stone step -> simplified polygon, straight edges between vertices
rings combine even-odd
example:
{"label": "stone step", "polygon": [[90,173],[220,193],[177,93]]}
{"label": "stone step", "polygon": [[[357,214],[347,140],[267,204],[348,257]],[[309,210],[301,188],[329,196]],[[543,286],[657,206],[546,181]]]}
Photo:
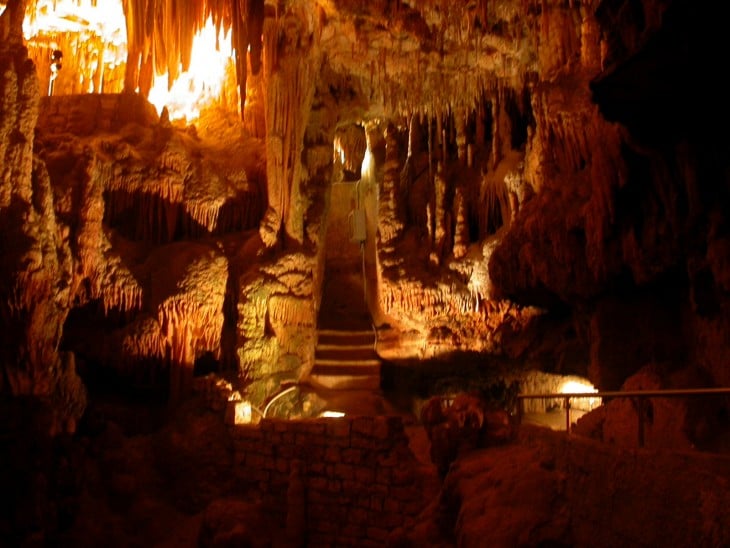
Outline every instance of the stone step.
{"label": "stone step", "polygon": [[373,359],[379,362],[379,358],[372,345],[350,345],[346,346],[332,345],[317,345],[315,352],[315,361],[319,359],[344,361]]}
{"label": "stone step", "polygon": [[341,362],[316,360],[312,370],[312,374],[321,375],[335,375],[339,374],[344,375],[374,375],[379,377],[380,373],[380,362],[375,360],[368,361],[348,362]]}
{"label": "stone step", "polygon": [[380,368],[365,370],[359,368],[346,374],[343,367],[338,367],[333,371],[327,366],[323,366],[319,367],[315,365],[310,376],[310,382],[314,385],[330,389],[339,390],[354,390],[358,389],[375,390],[380,389]]}
{"label": "stone step", "polygon": [[334,359],[322,358],[315,357],[314,363],[314,367],[323,366],[334,368],[377,368],[379,372],[381,362],[379,358],[371,358],[361,359],[357,358],[345,359],[338,358]]}
{"label": "stone step", "polygon": [[351,264],[328,263],[326,270],[326,277],[318,323],[317,341],[313,367],[309,378],[312,383],[321,387],[336,390],[361,390],[376,391],[380,389],[381,375],[381,361],[375,350],[376,335],[372,327],[372,319],[365,299],[361,269],[362,265],[358,261]]}
{"label": "stone step", "polygon": [[320,330],[318,342],[315,352],[315,360],[310,376],[311,382],[321,387],[336,390],[352,390],[356,389],[371,390],[376,390],[380,389],[381,361],[374,349],[375,336],[372,331]]}
{"label": "stone step", "polygon": [[373,349],[375,344],[375,333],[371,330],[346,330],[324,329],[318,329],[318,347],[323,346],[359,346],[368,345]]}

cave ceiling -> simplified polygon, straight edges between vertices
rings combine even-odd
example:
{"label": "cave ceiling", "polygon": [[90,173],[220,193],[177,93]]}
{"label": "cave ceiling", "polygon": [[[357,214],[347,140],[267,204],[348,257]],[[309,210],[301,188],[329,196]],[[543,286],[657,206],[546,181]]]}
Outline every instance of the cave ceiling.
{"label": "cave ceiling", "polygon": [[[277,56],[307,54],[314,47],[321,56],[321,78],[336,78],[336,99],[341,99],[342,117],[377,117],[414,112],[438,113],[459,106],[473,106],[482,91],[508,85],[519,89],[539,71],[537,45],[533,29],[540,26],[541,3],[509,0],[475,1],[364,1],[342,0],[268,2],[257,0],[234,2],[228,0],[182,1],[121,0],[127,24],[120,24],[119,4],[73,1],[27,0],[26,34],[42,27],[46,33],[94,31],[110,43],[126,42],[128,53],[125,87],[149,92],[150,76],[143,66],[148,59],[156,75],[168,74],[171,82],[190,67],[193,38],[209,20],[232,40],[238,82],[244,90],[248,76],[259,74],[263,54],[263,28],[267,21],[279,19]],[[566,17],[580,17],[578,11],[566,8]],[[237,53],[248,51],[248,63]],[[355,112],[347,112],[348,106],[358,106]]]}

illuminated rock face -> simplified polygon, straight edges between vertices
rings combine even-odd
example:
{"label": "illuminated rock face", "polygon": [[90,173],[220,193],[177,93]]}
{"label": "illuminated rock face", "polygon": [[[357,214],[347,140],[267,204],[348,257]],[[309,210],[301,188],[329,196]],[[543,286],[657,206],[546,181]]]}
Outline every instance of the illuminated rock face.
{"label": "illuminated rock face", "polygon": [[[35,362],[59,363],[61,350],[123,370],[179,370],[173,394],[183,389],[196,362],[206,356],[250,385],[256,400],[263,401],[285,380],[306,380],[312,363],[325,265],[328,222],[346,215],[331,212],[330,185],[343,172],[360,175],[358,203],[367,214],[363,262],[380,356],[393,360],[433,357],[465,349],[565,373],[587,374],[600,388],[616,388],[643,365],[654,361],[670,372],[693,363],[708,373],[709,382],[728,385],[727,354],[727,205],[726,174],[684,113],[675,126],[661,122],[656,109],[635,110],[660,91],[655,84],[629,86],[655,68],[678,87],[692,62],[683,58],[676,74],[667,68],[674,51],[699,32],[686,3],[628,5],[551,2],[342,2],[249,2],[242,20],[223,2],[217,20],[223,28],[246,19],[233,38],[238,52],[252,51],[237,58],[239,91],[252,110],[241,113],[252,136],[224,116],[201,118],[194,128],[173,127],[135,93],[43,98],[20,39],[21,2],[12,2],[3,16],[2,182],[3,262],[3,321],[18,342],[3,360],[23,378],[40,375],[45,395],[53,385]],[[167,47],[161,66],[185,65],[193,30],[207,19],[204,3],[185,3],[190,22],[176,41],[142,24],[141,4],[127,4],[130,55],[126,89],[150,89],[152,62],[142,54]],[[13,393],[35,393],[26,380],[2,388]],[[85,337],[89,322],[97,324],[99,336]]]}
{"label": "illuminated rock face", "polygon": [[[359,203],[366,215],[363,263],[379,358],[420,368],[430,358],[442,359],[455,375],[465,365],[447,353],[470,350],[488,365],[495,356],[515,372],[528,364],[549,373],[584,374],[601,389],[730,385],[729,350],[730,239],[728,235],[727,102],[716,72],[693,68],[724,45],[718,23],[688,0],[410,2],[385,0],[164,2],[153,26],[143,25],[139,2],[126,2],[134,33],[124,77],[128,93],[47,97],[20,34],[26,1],[11,0],[0,18],[0,401],[15,400],[50,411],[46,432],[73,431],[86,403],[85,380],[104,370],[134,386],[162,385],[171,401],[185,398],[194,370],[217,369],[232,379],[224,385],[260,406],[289,381],[307,382],[313,366],[330,243],[350,243],[344,234],[330,240],[329,231],[348,214],[346,201],[330,194],[334,182],[360,175]],[[637,410],[617,401],[583,417],[575,431],[622,447],[522,428],[516,444],[460,458],[442,489],[448,541],[466,544],[591,544],[597,537],[642,545],[689,544],[699,536],[727,545],[727,464],[665,451],[666,447],[688,449],[716,427],[707,417],[727,422],[727,408],[700,402],[655,404],[644,434],[647,451],[631,451]],[[157,62],[172,70],[185,61],[188,39],[211,10],[225,28],[236,16],[233,5],[246,5],[246,28],[235,31],[237,56],[238,78],[223,103],[244,103],[244,112],[209,113],[188,128],[172,124],[144,101]],[[309,426],[296,420],[282,426],[250,427],[254,461],[237,465],[242,476],[277,468],[277,486],[291,481],[292,531],[302,530],[298,471],[284,475],[260,436],[267,432],[278,440]],[[189,430],[171,435],[175,446],[226,439],[215,430]],[[110,452],[151,464],[146,454],[123,451],[110,434]],[[434,542],[431,525],[413,531],[413,545]],[[232,453],[216,447],[202,462],[226,463]],[[19,431],[31,423],[12,406],[9,415]],[[123,494],[131,476],[124,469],[112,493]],[[524,392],[537,391],[553,382],[521,381]],[[605,493],[626,493],[623,499],[607,509]],[[167,6],[185,7],[184,17],[166,17]],[[227,487],[229,479],[216,474],[204,481]],[[299,457],[300,448],[285,443],[282,450]],[[106,471],[121,460],[110,458],[101,463]],[[121,86],[120,67],[108,85]],[[185,31],[171,40],[164,27]],[[719,129],[708,131],[699,120],[710,120]],[[381,441],[403,439],[383,430]]]}
{"label": "illuminated rock face", "polygon": [[71,304],[70,282],[72,274],[72,264],[68,244],[68,229],[56,220],[51,183],[46,166],[33,152],[34,132],[38,114],[38,82],[34,68],[27,58],[18,24],[22,19],[22,3],[19,8],[11,5],[0,18],[0,128],[0,212],[0,253],[3,258],[0,274],[0,299],[3,303],[0,318],[3,341],[0,357],[3,370],[0,392],[16,396],[36,398],[51,409],[51,421],[47,427],[52,431],[72,430],[85,405],[86,390],[75,372],[73,355],[58,353],[63,324]]}
{"label": "illuminated rock face", "polygon": [[[174,399],[189,391],[195,361],[204,356],[215,361],[230,360],[235,353],[233,346],[223,350],[224,316],[232,259],[257,225],[263,208],[259,184],[249,181],[239,159],[224,158],[195,135],[159,121],[149,103],[134,94],[57,97],[44,100],[37,149],[52,170],[57,217],[68,227],[75,268],[70,288],[76,308],[65,328],[64,344],[97,368],[106,366],[139,379],[153,379],[170,370],[170,396]],[[244,157],[256,154],[241,145],[235,147]]]}

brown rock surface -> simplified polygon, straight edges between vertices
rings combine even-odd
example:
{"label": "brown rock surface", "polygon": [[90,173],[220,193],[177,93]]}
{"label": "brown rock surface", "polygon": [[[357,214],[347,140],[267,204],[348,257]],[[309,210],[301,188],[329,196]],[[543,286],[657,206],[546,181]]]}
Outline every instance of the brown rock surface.
{"label": "brown rock surface", "polygon": [[583,439],[566,439],[563,435],[539,427],[523,427],[518,444],[474,451],[456,459],[446,478],[438,502],[422,514],[421,519],[410,531],[401,531],[393,535],[393,545],[446,546],[539,546],[543,545],[608,546],[623,544],[655,546],[668,543],[679,546],[705,545],[720,546],[727,542],[727,458],[690,453],[643,450],[629,451]]}
{"label": "brown rock surface", "polygon": [[[729,385],[730,275],[727,109],[716,52],[725,51],[720,21],[690,0],[555,0],[425,1],[125,2],[129,36],[124,81],[125,93],[44,96],[46,72],[32,64],[49,47],[24,43],[22,16],[38,2],[12,0],[0,3],[0,269],[0,397],[13,416],[1,441],[29,450],[43,436],[39,460],[17,485],[33,485],[20,513],[1,524],[30,535],[60,527],[43,500],[56,469],[43,434],[73,433],[84,414],[88,394],[112,386],[132,396],[150,392],[160,401],[185,403],[194,373],[216,371],[241,395],[261,408],[288,383],[303,383],[311,371],[332,258],[359,263],[379,356],[433,388],[431,360],[440,366],[439,377],[518,375],[530,366],[551,374],[586,376],[600,389]],[[595,534],[610,544],[690,544],[694,534],[717,546],[727,543],[726,469],[693,453],[729,427],[727,399],[716,403],[664,402],[653,407],[646,450],[636,451],[629,442],[637,410],[619,400],[585,416],[578,429],[633,453],[588,439],[566,444],[523,437],[518,445],[462,460],[444,489],[447,523],[422,523],[406,536],[440,528],[445,544],[591,543]],[[169,69],[171,80],[189,60],[193,31],[211,13],[236,44],[237,81],[225,90],[243,106],[243,113],[210,109],[191,125],[172,124],[145,100],[155,69]],[[135,474],[148,454],[134,442],[127,449],[134,463],[109,477],[108,490],[123,504],[148,499]],[[352,204],[366,214],[365,240],[361,247],[345,232]],[[226,504],[209,515],[232,540],[249,534],[228,529]],[[359,184],[346,196],[332,188],[359,174]],[[23,460],[21,452],[9,453],[8,482]],[[167,438],[166,447],[180,447],[193,430]],[[635,517],[646,507],[653,509],[646,532]],[[614,468],[629,487],[595,472]],[[140,524],[151,504],[137,506],[131,523]],[[123,530],[125,520],[111,508],[109,521]],[[660,509],[665,498],[678,501],[673,511]],[[81,71],[84,53],[67,69]],[[535,489],[540,493],[532,506],[524,502]],[[83,81],[75,71],[66,82]]]}

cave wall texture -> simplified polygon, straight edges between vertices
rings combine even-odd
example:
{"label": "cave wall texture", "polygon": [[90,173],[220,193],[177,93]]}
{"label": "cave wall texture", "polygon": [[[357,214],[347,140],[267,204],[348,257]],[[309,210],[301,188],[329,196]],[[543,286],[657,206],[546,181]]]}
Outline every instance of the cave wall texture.
{"label": "cave wall texture", "polygon": [[[331,183],[342,170],[356,170],[352,157],[372,159],[360,179],[370,235],[366,248],[373,320],[381,336],[380,355],[391,360],[417,360],[467,350],[508,360],[514,366],[588,376],[598,388],[616,389],[643,366],[662,373],[665,387],[680,378],[701,385],[728,386],[729,270],[727,104],[721,100],[720,72],[701,69],[720,49],[719,23],[688,0],[482,0],[478,2],[394,1],[248,2],[245,14],[225,2],[195,2],[175,24],[192,28],[207,9],[235,30],[233,41],[250,54],[236,58],[244,112],[242,130],[224,118],[184,128],[171,124],[132,89],[149,89],[152,50],[167,52],[155,69],[184,60],[189,29],[174,43],[139,23],[142,3],[127,2],[129,55],[123,94],[45,97],[21,34],[26,1],[12,0],[0,17],[0,282],[0,393],[39,402],[48,410],[51,431],[71,430],[83,411],[86,394],[76,369],[106,368],[146,385],[169,375],[168,391],[175,398],[189,387],[194,368],[207,360],[237,377],[254,402],[263,402],[286,379],[306,380],[312,364],[325,266]],[[333,142],[337,135],[347,166],[333,160]]]}

